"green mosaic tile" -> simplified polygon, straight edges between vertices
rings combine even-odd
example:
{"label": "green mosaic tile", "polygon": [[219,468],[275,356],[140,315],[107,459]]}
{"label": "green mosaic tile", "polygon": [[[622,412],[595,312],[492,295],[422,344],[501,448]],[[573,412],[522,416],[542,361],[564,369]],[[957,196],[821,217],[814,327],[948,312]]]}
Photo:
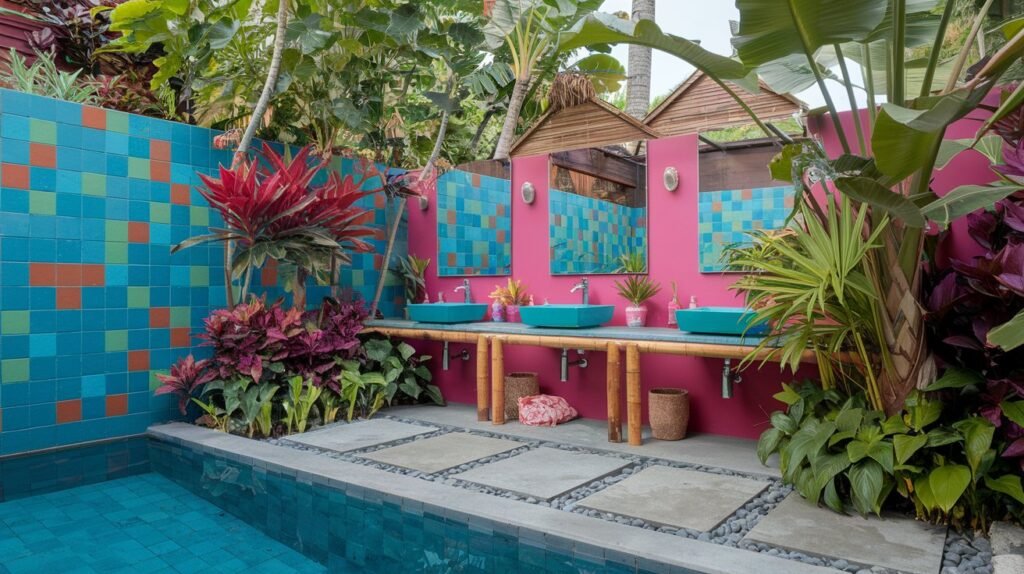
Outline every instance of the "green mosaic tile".
{"label": "green mosaic tile", "polygon": [[190,327],[190,308],[186,307],[172,307],[170,310],[170,327],[175,328]]}
{"label": "green mosaic tile", "polygon": [[193,266],[190,270],[190,283],[192,287],[201,286],[209,286],[209,267],[203,267]]}
{"label": "green mosaic tile", "polygon": [[29,380],[29,359],[24,358],[22,359],[7,359],[0,361],[0,378],[4,384],[21,382],[25,382]]}
{"label": "green mosaic tile", "polygon": [[149,373],[149,390],[154,391],[164,383],[158,379],[158,375],[164,375],[168,374],[168,371],[151,370]]}
{"label": "green mosaic tile", "polygon": [[170,213],[170,205],[158,203],[150,203],[150,222],[155,223],[162,223],[169,224],[171,216]]}
{"label": "green mosaic tile", "polygon": [[105,262],[108,264],[128,264],[128,244],[121,242],[107,242],[105,245]]}
{"label": "green mosaic tile", "polygon": [[29,213],[39,215],[56,215],[56,194],[51,192],[29,191]]}
{"label": "green mosaic tile", "polygon": [[141,158],[129,157],[128,160],[128,177],[139,179],[150,179],[150,160]]}
{"label": "green mosaic tile", "polygon": [[128,242],[128,223],[124,221],[107,220],[105,224],[105,239],[109,242]]}
{"label": "green mosaic tile", "polygon": [[129,308],[148,308],[150,305],[150,291],[148,287],[132,286],[134,287],[128,287],[127,302]]}
{"label": "green mosaic tile", "polygon": [[107,130],[119,133],[125,134],[129,133],[129,117],[127,113],[112,110],[108,110],[107,113],[106,126]]}
{"label": "green mosaic tile", "polygon": [[106,196],[106,176],[102,174],[88,173],[81,173],[82,188],[81,189],[82,194],[93,196]]}
{"label": "green mosaic tile", "polygon": [[125,330],[113,330],[105,332],[105,348],[106,352],[111,352],[126,351],[128,344],[128,332]]}
{"label": "green mosaic tile", "polygon": [[18,335],[29,334],[29,311],[2,311],[0,314],[0,334],[7,335]]}
{"label": "green mosaic tile", "polygon": [[209,209],[201,206],[190,206],[190,225],[195,226],[209,226]]}
{"label": "green mosaic tile", "polygon": [[30,140],[35,143],[57,145],[57,127],[55,122],[32,118],[30,121]]}

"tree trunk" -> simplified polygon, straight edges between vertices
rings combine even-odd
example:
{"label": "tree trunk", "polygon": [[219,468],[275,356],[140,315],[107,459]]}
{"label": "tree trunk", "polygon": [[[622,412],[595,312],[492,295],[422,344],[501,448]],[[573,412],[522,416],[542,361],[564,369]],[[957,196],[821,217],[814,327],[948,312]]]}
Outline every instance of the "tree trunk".
{"label": "tree trunk", "polygon": [[469,151],[470,157],[475,158],[481,139],[495,112],[495,108],[491,107],[487,109],[487,110],[471,141]]}
{"label": "tree trunk", "polygon": [[[640,119],[646,116],[650,104],[652,48],[631,44],[628,48],[628,61],[626,93],[626,113],[636,118]],[[641,20],[655,21],[655,8],[656,0],[632,0],[632,18],[634,22]]]}
{"label": "tree trunk", "polygon": [[495,151],[493,159],[507,159],[511,148],[514,141],[516,128],[519,116],[527,94],[529,90],[530,78],[517,78],[514,87],[509,103],[506,117],[503,126]]}
{"label": "tree trunk", "polygon": [[288,20],[288,12],[289,0],[279,0],[279,5],[273,52],[266,80],[261,94],[253,111],[248,125],[240,141],[233,160],[233,166],[237,166],[246,156],[257,127],[268,109],[270,101],[276,86],[281,66]]}

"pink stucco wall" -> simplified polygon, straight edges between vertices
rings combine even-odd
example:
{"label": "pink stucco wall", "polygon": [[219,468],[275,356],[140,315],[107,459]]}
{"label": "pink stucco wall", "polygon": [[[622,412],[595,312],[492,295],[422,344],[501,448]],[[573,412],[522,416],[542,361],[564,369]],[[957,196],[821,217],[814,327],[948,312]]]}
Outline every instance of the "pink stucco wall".
{"label": "pink stucco wall", "polygon": [[[651,276],[664,285],[664,292],[652,303],[648,326],[665,326],[667,317],[668,281],[676,280],[683,305],[695,294],[700,305],[738,305],[742,303],[729,288],[736,276],[698,273],[697,221],[698,165],[697,140],[694,135],[649,141],[649,267]],[[645,423],[647,418],[646,390],[663,386],[688,389],[691,397],[691,431],[754,438],[766,427],[768,414],[781,406],[772,397],[781,383],[795,378],[774,364],[745,372],[731,399],[720,398],[722,360],[644,354],[641,365]],[[551,276],[548,271],[547,156],[534,156],[514,159],[512,174],[513,277],[522,280],[539,302],[546,298],[552,303],[578,302],[578,294],[568,293],[578,276]],[[569,382],[558,382],[559,354],[558,350],[506,346],[506,370],[538,371],[542,392],[563,396],[586,418],[605,419],[605,354],[589,353],[589,369],[571,368]],[[449,371],[435,370],[436,381],[451,402],[475,403],[475,354],[469,362],[453,361]],[[410,216],[410,251],[422,257],[437,258],[436,217],[433,198],[427,211],[413,210]],[[941,193],[964,182],[988,182],[984,160],[970,157],[960,158],[935,178]],[[612,324],[625,325],[622,301],[614,291],[612,276],[591,276],[591,302],[618,306]],[[458,298],[451,291],[462,282],[462,278],[439,278],[432,264],[426,278],[432,300],[442,290],[450,301]],[[475,301],[488,302],[487,295],[504,277],[470,278]],[[682,181],[675,193],[663,187],[661,175],[667,166],[676,166]],[[977,121],[965,120],[951,130],[951,138],[968,137],[976,129]],[[529,180],[537,189],[537,200],[529,206],[520,199],[519,188]],[[829,125],[814,124],[831,151],[839,148]],[[441,351],[439,344],[418,343],[424,352],[438,357]],[[810,369],[799,377],[814,375]],[[463,347],[453,344],[452,353]],[[956,252],[970,252],[958,246]]]}

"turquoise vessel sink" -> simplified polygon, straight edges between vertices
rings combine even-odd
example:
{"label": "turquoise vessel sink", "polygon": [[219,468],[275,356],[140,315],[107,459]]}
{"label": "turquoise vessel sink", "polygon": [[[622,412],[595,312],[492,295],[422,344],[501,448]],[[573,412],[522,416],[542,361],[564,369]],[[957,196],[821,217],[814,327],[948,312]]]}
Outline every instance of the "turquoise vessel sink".
{"label": "turquoise vessel sink", "polygon": [[428,323],[463,323],[480,321],[484,319],[488,306],[484,304],[462,303],[427,303],[423,304],[413,304],[407,305],[410,319],[417,322]]}
{"label": "turquoise vessel sink", "polygon": [[740,307],[701,307],[692,309],[681,309],[676,311],[676,317],[678,326],[681,331],[706,334],[759,336],[765,334],[769,331],[769,327],[766,323],[752,324],[755,313],[748,308]]}
{"label": "turquoise vessel sink", "polygon": [[530,326],[552,328],[586,328],[599,326],[611,320],[614,312],[614,305],[558,305],[548,304],[546,305],[520,307],[520,316],[523,323]]}

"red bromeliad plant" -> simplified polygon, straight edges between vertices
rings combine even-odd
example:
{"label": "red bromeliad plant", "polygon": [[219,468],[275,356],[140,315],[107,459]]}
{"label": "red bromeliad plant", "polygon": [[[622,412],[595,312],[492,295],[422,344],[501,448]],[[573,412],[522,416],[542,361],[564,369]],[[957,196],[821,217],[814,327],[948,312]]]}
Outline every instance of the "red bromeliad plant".
{"label": "red bromeliad plant", "polygon": [[154,395],[175,394],[179,397],[178,407],[182,414],[186,414],[186,406],[196,390],[215,378],[218,373],[208,369],[209,361],[205,360],[195,361],[193,356],[189,354],[171,367],[169,374],[156,374],[162,385],[155,390]]}
{"label": "red bromeliad plant", "polygon": [[[191,238],[175,246],[172,252],[208,242],[221,242],[234,248],[229,264],[232,278],[244,278],[240,300],[245,301],[253,270],[262,266],[268,258],[290,265],[294,270],[291,279],[295,307],[305,309],[305,285],[307,277],[312,276],[322,283],[333,281],[338,265],[351,262],[350,251],[367,252],[372,248],[363,238],[374,234],[365,224],[369,211],[355,205],[366,194],[352,176],[343,177],[331,170],[324,184],[313,184],[314,179],[327,165],[328,160],[311,157],[309,148],[304,148],[289,162],[267,145],[263,145],[263,161],[243,161],[235,168],[220,167],[220,178],[200,176],[204,184],[200,192],[225,221],[225,228],[211,228],[211,233]],[[234,303],[228,281],[228,302]]]}

